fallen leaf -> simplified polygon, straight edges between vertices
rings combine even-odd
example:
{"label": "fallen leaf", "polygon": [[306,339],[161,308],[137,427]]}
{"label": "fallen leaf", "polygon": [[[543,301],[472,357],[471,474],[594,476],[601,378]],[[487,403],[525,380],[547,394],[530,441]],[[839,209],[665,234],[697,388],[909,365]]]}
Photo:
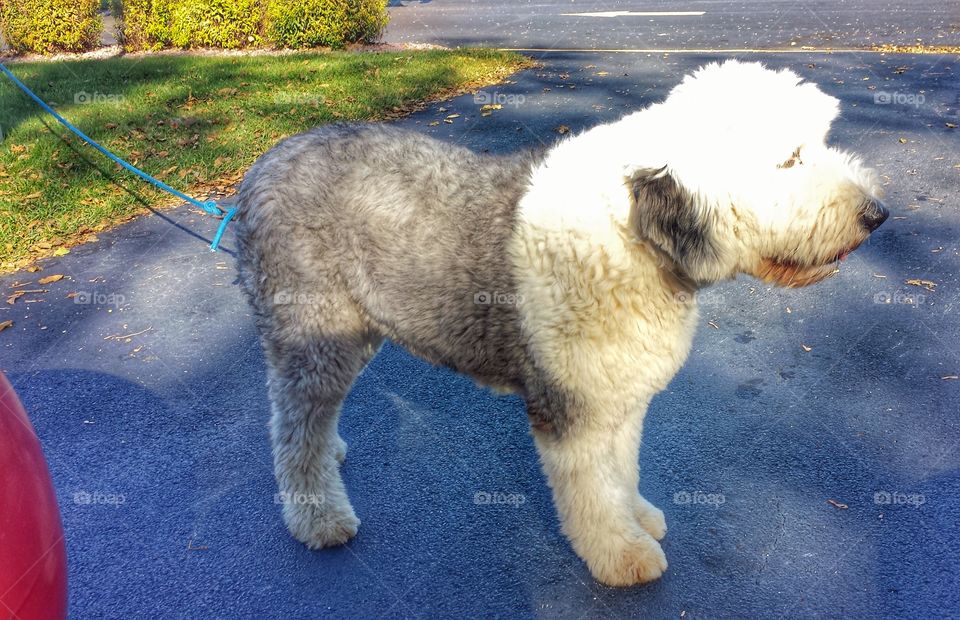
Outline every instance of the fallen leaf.
{"label": "fallen leaf", "polygon": [[451,114],[445,117],[447,119],[453,119],[457,118],[461,116],[459,113],[453,113],[455,114]]}
{"label": "fallen leaf", "polygon": [[947,128],[954,129],[958,127],[958,126],[956,123],[946,122],[945,125]]}
{"label": "fallen leaf", "polygon": [[115,334],[104,337],[104,340],[113,340],[120,341],[129,342],[132,337],[140,335],[152,330],[152,326],[138,332],[127,334]]}
{"label": "fallen leaf", "polygon": [[27,273],[28,272],[33,273],[40,271],[41,270],[40,266],[32,265],[26,268]]}
{"label": "fallen leaf", "polygon": [[903,144],[907,143],[907,139],[902,137],[898,139],[899,143]]}
{"label": "fallen leaf", "polygon": [[558,133],[562,135],[566,134],[570,132],[570,128],[568,126],[564,125],[560,125],[554,130]]}
{"label": "fallen leaf", "polygon": [[832,499],[828,499],[827,502],[828,503],[839,509],[847,509],[849,505],[842,503],[838,502]]}
{"label": "fallen leaf", "polygon": [[5,329],[13,326],[13,322],[11,320],[8,320],[0,322],[0,331],[6,330]]}
{"label": "fallen leaf", "polygon": [[42,278],[38,280],[38,284],[44,285],[47,284],[59,281],[65,277],[61,274],[55,274],[57,275],[52,275]]}
{"label": "fallen leaf", "polygon": [[936,287],[937,283],[928,280],[918,279],[909,279],[904,282],[909,285],[918,286],[924,288],[929,291],[935,292]]}
{"label": "fallen leaf", "polygon": [[11,296],[6,299],[6,303],[9,305],[13,305],[17,299],[25,294],[25,291],[15,291]]}
{"label": "fallen leaf", "polygon": [[53,255],[57,257],[66,255],[70,253],[70,250],[66,248],[61,247],[56,249],[53,253]]}

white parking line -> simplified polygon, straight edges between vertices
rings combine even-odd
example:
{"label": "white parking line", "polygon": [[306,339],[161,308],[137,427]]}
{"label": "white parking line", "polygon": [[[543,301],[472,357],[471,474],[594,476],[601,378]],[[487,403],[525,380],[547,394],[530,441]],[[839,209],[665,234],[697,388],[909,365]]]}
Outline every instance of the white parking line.
{"label": "white parking line", "polygon": [[637,16],[662,17],[665,16],[701,16],[706,13],[703,11],[652,11],[647,12],[635,11],[608,11],[604,12],[565,13],[561,16],[601,17],[605,17],[610,18],[614,17]]}

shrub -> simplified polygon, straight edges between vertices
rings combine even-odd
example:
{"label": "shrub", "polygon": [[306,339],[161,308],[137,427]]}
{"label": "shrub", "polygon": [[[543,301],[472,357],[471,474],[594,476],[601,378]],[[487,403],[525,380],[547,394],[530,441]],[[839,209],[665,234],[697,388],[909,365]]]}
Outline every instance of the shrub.
{"label": "shrub", "polygon": [[61,51],[84,51],[98,46],[103,24],[99,14],[100,0],[0,0],[0,33],[9,46],[16,52],[26,52],[47,53]]}
{"label": "shrub", "polygon": [[267,0],[265,20],[265,37],[277,47],[299,48],[321,46],[339,48],[350,42],[370,42],[378,38],[387,22],[386,0],[307,0],[297,3],[287,2],[283,0]]}
{"label": "shrub", "polygon": [[261,44],[262,13],[259,0],[123,0],[120,4],[121,23],[119,35],[124,47],[129,50],[156,49],[167,47],[211,47],[231,49]]}

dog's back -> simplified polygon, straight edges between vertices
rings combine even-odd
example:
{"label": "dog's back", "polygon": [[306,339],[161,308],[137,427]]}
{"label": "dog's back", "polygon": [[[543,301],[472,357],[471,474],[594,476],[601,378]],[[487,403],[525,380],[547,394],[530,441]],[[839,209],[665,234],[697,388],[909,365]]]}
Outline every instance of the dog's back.
{"label": "dog's back", "polygon": [[497,296],[512,295],[515,291],[506,247],[515,225],[516,208],[538,156],[531,154],[508,157],[486,156],[409,131],[383,125],[333,125],[288,138],[266,154],[250,169],[240,189],[237,233],[241,278],[258,314],[269,315],[277,299],[296,298],[307,303],[340,287],[377,332],[398,342],[421,356],[498,386],[516,374],[521,336],[515,304],[495,303]]}

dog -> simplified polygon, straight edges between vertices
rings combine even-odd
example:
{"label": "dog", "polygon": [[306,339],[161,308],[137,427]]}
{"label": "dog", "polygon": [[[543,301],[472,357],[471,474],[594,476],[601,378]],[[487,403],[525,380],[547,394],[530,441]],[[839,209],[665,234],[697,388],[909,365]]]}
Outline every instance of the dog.
{"label": "dog", "polygon": [[662,102],[559,141],[554,147],[504,156],[484,155],[392,126],[363,124],[326,126],[283,140],[252,165],[239,190],[237,235],[240,281],[252,306],[267,361],[273,452],[284,521],[294,537],[313,549],[343,544],[356,534],[359,525],[338,470],[347,449],[337,430],[342,400],[386,337],[431,363],[449,367],[495,389],[517,394],[524,400],[532,434],[565,536],[599,582],[622,587],[658,579],[668,566],[659,542],[667,531],[663,513],[640,495],[638,458],[644,415],[653,396],[665,388],[688,356],[698,318],[694,292],[742,273],[779,286],[802,287],[823,280],[887,218],[876,174],[854,156],[825,144],[840,102],[788,70],[773,71],[757,63],[729,62],[704,66],[682,80]]}

